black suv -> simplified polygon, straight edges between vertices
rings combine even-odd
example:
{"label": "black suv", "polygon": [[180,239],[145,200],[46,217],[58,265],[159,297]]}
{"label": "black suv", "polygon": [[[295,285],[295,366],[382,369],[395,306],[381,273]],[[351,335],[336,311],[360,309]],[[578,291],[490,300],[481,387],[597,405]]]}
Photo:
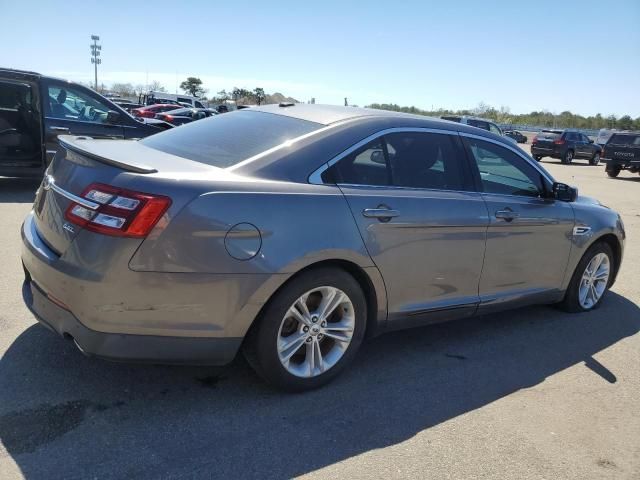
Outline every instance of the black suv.
{"label": "black suv", "polygon": [[90,89],[75,83],[45,76],[32,72],[0,68],[0,176],[26,176],[41,175],[58,150],[57,135],[84,135],[96,138],[128,139],[144,137],[173,126],[159,120],[138,121],[113,102]]}
{"label": "black suv", "polygon": [[621,170],[627,169],[634,173],[640,173],[640,132],[624,132],[613,134],[607,142],[603,149],[602,156],[603,161],[607,163],[606,170],[607,174],[611,177],[617,177]]}
{"label": "black suv", "polygon": [[547,156],[554,158],[561,159],[563,164],[569,164],[575,159],[588,159],[590,165],[599,165],[601,156],[601,148],[585,135],[577,131],[569,130],[544,130],[534,137],[531,144],[531,155],[538,161]]}

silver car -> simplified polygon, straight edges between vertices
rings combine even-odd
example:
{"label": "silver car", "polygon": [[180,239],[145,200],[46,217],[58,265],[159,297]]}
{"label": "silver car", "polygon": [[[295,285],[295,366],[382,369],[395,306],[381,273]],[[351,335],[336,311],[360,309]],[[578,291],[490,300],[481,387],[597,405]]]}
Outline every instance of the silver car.
{"label": "silver car", "polygon": [[539,164],[504,138],[481,129],[437,119],[359,108],[283,104],[257,107],[209,118],[138,141],[93,140],[81,137],[62,137],[62,148],[49,166],[23,227],[24,301],[42,323],[75,343],[85,354],[120,360],[171,363],[226,364],[241,350],[262,377],[281,388],[302,391],[327,383],[349,364],[364,339],[385,331],[499,311],[532,304],[559,304],[572,313],[596,308],[620,269],[625,235],[620,215],[594,200],[577,196],[576,189],[556,182]]}

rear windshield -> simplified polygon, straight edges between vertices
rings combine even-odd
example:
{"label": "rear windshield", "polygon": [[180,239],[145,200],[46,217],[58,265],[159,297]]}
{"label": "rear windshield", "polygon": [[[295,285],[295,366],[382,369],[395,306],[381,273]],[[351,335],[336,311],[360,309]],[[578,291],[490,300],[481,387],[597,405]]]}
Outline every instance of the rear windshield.
{"label": "rear windshield", "polygon": [[541,132],[537,134],[538,140],[554,140],[560,137],[562,135],[558,133],[546,132]]}
{"label": "rear windshield", "polygon": [[640,135],[634,135],[614,134],[609,140],[608,144],[623,145],[636,146],[640,146]]}
{"label": "rear windshield", "polygon": [[144,145],[164,152],[216,167],[224,168],[229,167],[287,141],[319,129],[324,125],[281,115],[267,113],[247,109],[240,111],[218,115],[159,133],[141,140]]}

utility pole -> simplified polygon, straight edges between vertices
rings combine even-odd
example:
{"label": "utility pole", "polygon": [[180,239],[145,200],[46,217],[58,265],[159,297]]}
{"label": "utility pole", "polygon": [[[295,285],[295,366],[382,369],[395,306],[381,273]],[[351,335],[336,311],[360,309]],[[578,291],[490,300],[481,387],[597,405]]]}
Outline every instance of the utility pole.
{"label": "utility pole", "polygon": [[91,63],[94,64],[95,86],[95,90],[98,91],[97,68],[98,65],[101,64],[100,54],[101,50],[101,45],[97,45],[97,41],[101,39],[96,35],[92,35],[90,40],[93,40],[93,44],[90,45],[91,51]]}

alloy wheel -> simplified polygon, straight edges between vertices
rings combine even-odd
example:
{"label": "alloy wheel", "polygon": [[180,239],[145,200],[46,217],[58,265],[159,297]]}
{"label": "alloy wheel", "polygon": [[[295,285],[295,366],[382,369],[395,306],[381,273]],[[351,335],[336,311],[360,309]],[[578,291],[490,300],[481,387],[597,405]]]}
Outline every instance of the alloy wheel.
{"label": "alloy wheel", "polygon": [[355,327],[355,313],[352,301],[342,290],[329,286],[322,286],[313,289],[300,296],[288,309],[282,321],[278,332],[277,343],[278,356],[283,367],[290,373],[298,377],[309,378],[318,376],[332,368],[343,356],[352,340]]}
{"label": "alloy wheel", "polygon": [[608,256],[604,253],[597,253],[588,264],[582,276],[579,287],[578,294],[578,299],[581,307],[587,310],[593,308],[601,298],[605,291],[608,284],[610,272],[610,261]]}

